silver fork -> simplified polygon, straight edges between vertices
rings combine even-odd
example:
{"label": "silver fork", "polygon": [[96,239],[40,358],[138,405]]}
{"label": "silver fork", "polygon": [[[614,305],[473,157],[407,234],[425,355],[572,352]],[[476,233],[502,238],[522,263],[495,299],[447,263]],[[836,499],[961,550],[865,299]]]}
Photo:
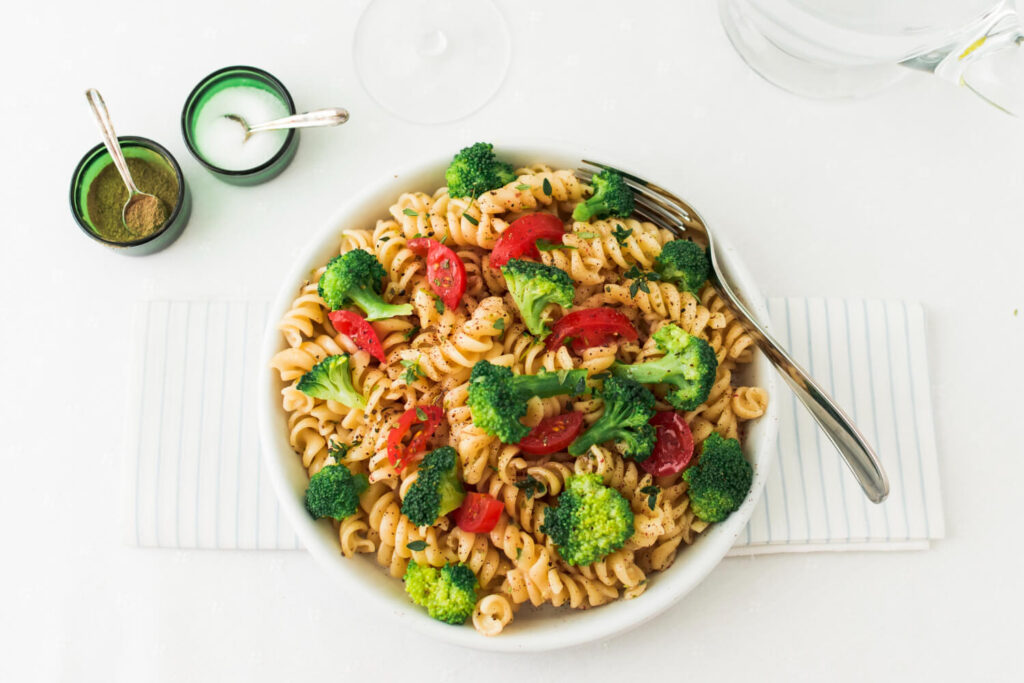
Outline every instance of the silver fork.
{"label": "silver fork", "polygon": [[845,413],[835,402],[756,320],[731,285],[728,269],[717,255],[717,249],[711,232],[697,212],[685,202],[666,190],[635,175],[598,162],[583,160],[584,167],[579,169],[579,176],[587,182],[600,168],[622,174],[633,191],[636,205],[634,215],[668,230],[682,238],[693,238],[707,246],[711,257],[712,271],[711,282],[728,302],[736,318],[816,420],[819,426],[840,452],[867,496],[873,503],[882,503],[889,493],[888,479],[875,453]]}

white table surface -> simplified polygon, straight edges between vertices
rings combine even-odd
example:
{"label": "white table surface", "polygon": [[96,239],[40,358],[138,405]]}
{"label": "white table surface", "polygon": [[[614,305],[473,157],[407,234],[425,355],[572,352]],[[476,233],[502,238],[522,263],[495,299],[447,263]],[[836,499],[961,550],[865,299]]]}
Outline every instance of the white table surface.
{"label": "white table surface", "polygon": [[[711,3],[582,1],[542,3],[499,1],[513,34],[514,64],[496,98],[467,120],[432,128],[403,123],[380,109],[358,84],[350,56],[351,35],[363,1],[295,3],[186,1],[176,2],[15,3],[4,10],[2,123],[7,156],[0,170],[4,244],[0,248],[0,378],[0,531],[0,681],[299,680],[575,680],[814,680],[1001,680],[1021,671],[1022,560],[1018,511],[1024,454],[1018,435],[1024,383],[1024,308],[1024,126],[949,86],[917,74],[872,99],[845,103],[807,101],[775,89],[750,72],[728,44]],[[420,156],[510,136],[599,143],[621,161],[673,184],[738,245],[767,294],[908,298],[925,303],[948,538],[926,552],[809,554],[726,560],[697,590],[653,622],[607,642],[539,656],[492,655],[452,648],[403,630],[331,587],[306,553],[182,552],[124,548],[119,528],[120,460],[130,303],[138,297],[271,296],[300,246],[352,190]],[[76,160],[99,139],[81,93],[90,85],[103,91],[121,134],[142,134],[166,144],[182,163],[195,197],[192,220],[181,240],[158,255],[133,260],[104,250],[80,235],[67,210],[67,183]],[[270,69],[289,86],[300,108],[346,105],[353,117],[343,129],[306,133],[294,164],[276,181],[253,189],[216,182],[186,153],[178,128],[182,101],[199,77],[233,62]]]}

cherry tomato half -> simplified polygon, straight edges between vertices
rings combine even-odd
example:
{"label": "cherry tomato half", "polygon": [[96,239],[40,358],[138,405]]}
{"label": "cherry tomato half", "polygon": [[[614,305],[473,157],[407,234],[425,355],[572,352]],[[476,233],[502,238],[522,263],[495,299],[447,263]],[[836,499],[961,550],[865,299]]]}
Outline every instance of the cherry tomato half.
{"label": "cherry tomato half", "polygon": [[694,453],[694,443],[691,431],[684,418],[682,412],[672,411],[664,411],[656,414],[649,422],[655,427],[657,440],[651,455],[640,463],[640,467],[654,476],[660,476],[676,474],[688,466]]}
{"label": "cherry tomato half", "polygon": [[415,238],[408,242],[409,248],[418,255],[427,257],[427,278],[432,289],[449,309],[455,310],[467,288],[467,278],[465,266],[453,250],[435,240],[427,238]]}
{"label": "cherry tomato half", "polygon": [[359,349],[367,351],[370,355],[384,364],[386,361],[384,351],[376,332],[370,323],[356,313],[344,310],[338,310],[329,312],[329,320],[337,332],[350,338]]}
{"label": "cherry tomato half", "polygon": [[490,267],[499,268],[513,258],[528,257],[539,259],[540,255],[536,245],[536,240],[545,239],[555,244],[561,244],[565,231],[561,220],[552,214],[544,213],[536,213],[523,216],[515,220],[499,237],[492,250],[490,261]]}
{"label": "cherry tomato half", "polygon": [[501,515],[504,505],[499,501],[488,495],[474,492],[470,492],[466,496],[461,506],[453,514],[458,527],[464,531],[474,533],[486,533],[491,531],[496,525]]}
{"label": "cherry tomato half", "polygon": [[552,326],[552,332],[545,341],[548,350],[555,350],[571,337],[571,348],[578,353],[589,347],[606,345],[619,339],[634,341],[638,338],[637,331],[627,317],[619,311],[609,308],[592,308],[573,311],[563,317]]}
{"label": "cherry tomato half", "polygon": [[400,418],[397,426],[390,431],[387,441],[387,456],[389,461],[399,472],[419,455],[425,452],[430,438],[443,419],[443,409],[438,406],[417,406],[406,411]]}
{"label": "cherry tomato half", "polygon": [[583,414],[579,412],[568,412],[544,419],[534,428],[517,444],[524,454],[533,455],[544,455],[564,450],[576,438],[583,424]]}

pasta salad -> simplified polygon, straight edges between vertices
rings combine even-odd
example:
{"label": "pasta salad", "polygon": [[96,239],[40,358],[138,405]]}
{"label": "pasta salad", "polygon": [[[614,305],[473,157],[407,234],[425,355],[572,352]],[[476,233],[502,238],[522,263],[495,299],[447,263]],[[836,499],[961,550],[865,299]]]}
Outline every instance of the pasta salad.
{"label": "pasta salad", "polygon": [[744,422],[764,414],[768,392],[737,380],[753,353],[752,341],[708,282],[710,267],[704,248],[633,217],[633,198],[623,178],[607,170],[585,184],[574,172],[537,165],[517,170],[497,157],[491,145],[479,142],[456,154],[438,191],[403,193],[374,227],[347,227],[340,234],[338,255],[313,273],[278,325],[287,345],[270,362],[280,379],[291,444],[309,473],[306,510],[336,526],[342,555],[371,554],[430,616],[453,625],[469,622],[483,635],[497,636],[525,603],[586,608],[643,594],[649,574],[669,568],[680,549],[741,505],[750,488],[753,473],[740,448]]}

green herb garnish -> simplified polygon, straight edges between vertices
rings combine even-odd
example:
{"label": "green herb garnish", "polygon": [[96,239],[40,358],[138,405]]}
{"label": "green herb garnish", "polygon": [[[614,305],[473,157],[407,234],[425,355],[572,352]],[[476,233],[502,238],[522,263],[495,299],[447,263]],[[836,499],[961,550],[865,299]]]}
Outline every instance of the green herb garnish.
{"label": "green herb garnish", "polygon": [[435,297],[435,303],[434,301],[435,309],[439,314],[443,314],[445,309],[443,301],[439,297]]}
{"label": "green herb garnish", "polygon": [[531,499],[534,495],[541,496],[547,492],[546,486],[530,474],[525,480],[514,483],[514,486],[524,492],[527,499]]}
{"label": "green herb garnish", "polygon": [[551,196],[553,192],[551,184],[548,178],[544,178],[542,188],[543,192],[548,196]]}
{"label": "green herb garnish", "polygon": [[494,329],[499,330],[505,330],[505,322],[504,318],[498,318],[493,324]]}
{"label": "green herb garnish", "polygon": [[575,233],[579,238],[587,240],[592,239],[599,237],[600,236],[596,233],[588,231],[583,231]]}
{"label": "green herb garnish", "polygon": [[406,548],[413,551],[421,551],[427,548],[428,545],[426,541],[420,540],[409,542],[406,546]]}
{"label": "green herb garnish", "polygon": [[461,216],[475,226],[479,226],[479,220],[474,217],[467,212],[464,212]]}
{"label": "green herb garnish", "polygon": [[612,231],[612,235],[615,237],[620,246],[627,246],[627,239],[633,234],[633,229],[625,229],[623,225],[617,224],[616,228]]}
{"label": "green herb garnish", "polygon": [[400,364],[407,369],[402,376],[407,385],[414,383],[419,378],[425,376],[419,363],[419,357],[415,360],[405,359],[401,359]]}
{"label": "green herb garnish", "polygon": [[530,190],[532,186],[527,184],[526,184],[521,183],[517,185],[515,189],[522,191]]}
{"label": "green herb garnish", "polygon": [[331,440],[328,447],[329,456],[333,456],[335,460],[339,462],[346,457],[348,451],[352,448],[352,444],[347,444],[338,442]]}
{"label": "green herb garnish", "polygon": [[403,214],[407,215],[408,216],[418,216],[419,212],[410,208],[407,208],[403,209]]}
{"label": "green herb garnish", "polygon": [[646,272],[640,271],[639,267],[634,264],[624,275],[625,278],[633,280],[629,288],[630,296],[634,298],[639,290],[649,294],[650,290],[648,285],[648,281],[657,281],[661,279],[660,275],[655,272]]}
{"label": "green herb garnish", "polygon": [[654,510],[660,490],[659,486],[651,485],[640,488],[640,492],[648,495],[647,503],[650,510]]}

